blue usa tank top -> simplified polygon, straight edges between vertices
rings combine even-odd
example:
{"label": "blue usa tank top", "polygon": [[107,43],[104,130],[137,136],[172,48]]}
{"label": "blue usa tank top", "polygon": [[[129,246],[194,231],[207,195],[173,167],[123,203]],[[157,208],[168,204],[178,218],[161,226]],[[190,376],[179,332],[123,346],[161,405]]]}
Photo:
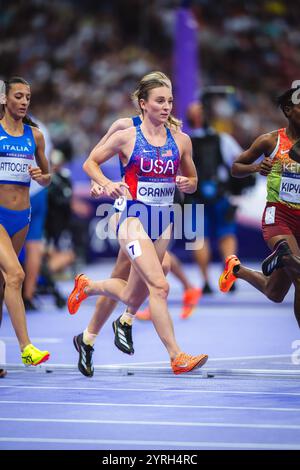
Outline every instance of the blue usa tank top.
{"label": "blue usa tank top", "polygon": [[124,168],[125,178],[125,182],[129,185],[129,190],[133,199],[151,205],[167,205],[173,203],[175,191],[175,181],[180,162],[180,154],[176,143],[169,128],[166,128],[166,143],[162,146],[152,146],[146,139],[142,132],[140,125],[136,127],[136,139],[133,151],[128,163]]}

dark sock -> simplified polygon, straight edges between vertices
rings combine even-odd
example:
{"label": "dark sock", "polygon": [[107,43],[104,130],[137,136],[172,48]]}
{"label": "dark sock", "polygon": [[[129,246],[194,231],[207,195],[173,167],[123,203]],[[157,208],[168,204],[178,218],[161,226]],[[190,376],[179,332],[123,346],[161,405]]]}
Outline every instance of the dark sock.
{"label": "dark sock", "polygon": [[205,282],[205,283],[202,289],[203,294],[212,294],[213,292],[213,291],[211,287],[208,282]]}
{"label": "dark sock", "polygon": [[240,264],[236,265],[233,267],[233,274],[236,275],[240,269]]}

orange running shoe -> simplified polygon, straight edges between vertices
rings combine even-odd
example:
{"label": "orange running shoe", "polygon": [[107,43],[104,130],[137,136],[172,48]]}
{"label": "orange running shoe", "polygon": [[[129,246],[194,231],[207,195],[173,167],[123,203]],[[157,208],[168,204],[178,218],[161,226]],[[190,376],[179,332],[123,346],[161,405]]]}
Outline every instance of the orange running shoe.
{"label": "orange running shoe", "polygon": [[180,314],[180,319],[185,319],[191,316],[193,313],[202,295],[202,289],[198,288],[191,288],[184,291],[183,300],[183,305],[182,310]]}
{"label": "orange running shoe", "polygon": [[239,259],[238,259],[236,255],[231,255],[226,258],[225,262],[225,266],[224,270],[219,279],[219,285],[220,291],[224,292],[228,292],[237,278],[236,277],[233,272],[233,268],[236,266],[241,264]]}
{"label": "orange running shoe", "polygon": [[171,361],[171,365],[173,372],[177,375],[183,373],[189,372],[195,369],[203,366],[206,362],[208,358],[208,355],[204,355],[204,354],[196,356],[192,356],[183,352],[182,352],[178,354],[176,358]]}
{"label": "orange running shoe", "polygon": [[84,288],[88,285],[90,281],[88,277],[83,274],[82,274],[75,276],[75,284],[73,289],[69,297],[68,298],[68,309],[70,314],[75,314],[78,310],[80,306],[81,302],[87,298],[87,296],[84,291]]}
{"label": "orange running shoe", "polygon": [[135,314],[135,318],[137,318],[139,320],[147,321],[151,320],[150,310],[149,307],[146,307],[144,310],[140,311],[139,311]]}

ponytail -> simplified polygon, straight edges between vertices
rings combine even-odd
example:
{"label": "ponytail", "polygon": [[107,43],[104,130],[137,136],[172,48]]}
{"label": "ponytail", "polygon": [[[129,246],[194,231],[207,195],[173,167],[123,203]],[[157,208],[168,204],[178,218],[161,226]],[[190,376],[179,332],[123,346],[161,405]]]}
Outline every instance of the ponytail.
{"label": "ponytail", "polygon": [[23,119],[22,120],[23,123],[29,125],[29,126],[38,128],[39,127],[38,124],[33,121],[29,115],[25,115]]}
{"label": "ponytail", "polygon": [[171,129],[173,128],[174,129],[178,131],[179,130],[181,130],[183,124],[182,121],[175,117],[171,114],[168,118],[167,123],[167,127]]}

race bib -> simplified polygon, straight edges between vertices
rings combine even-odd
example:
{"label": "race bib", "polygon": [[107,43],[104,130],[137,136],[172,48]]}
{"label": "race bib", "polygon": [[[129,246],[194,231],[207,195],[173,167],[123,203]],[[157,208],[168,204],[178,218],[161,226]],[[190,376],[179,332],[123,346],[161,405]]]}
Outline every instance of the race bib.
{"label": "race bib", "polygon": [[146,204],[153,205],[169,205],[173,203],[175,191],[175,182],[173,178],[152,178],[142,177],[138,180],[137,191],[137,200]]}
{"label": "race bib", "polygon": [[300,174],[294,173],[283,173],[282,175],[280,188],[279,197],[284,201],[297,204],[300,204]]}
{"label": "race bib", "polygon": [[264,220],[266,225],[270,225],[275,223],[275,218],[276,206],[268,206],[265,211],[265,215]]}
{"label": "race bib", "polygon": [[125,209],[127,204],[127,200],[126,196],[121,196],[115,200],[113,207],[117,210],[121,212]]}
{"label": "race bib", "polygon": [[1,158],[0,165],[0,180],[4,180],[14,182],[29,183],[31,179],[29,172],[29,166],[33,161],[33,156],[30,157],[5,157]]}

